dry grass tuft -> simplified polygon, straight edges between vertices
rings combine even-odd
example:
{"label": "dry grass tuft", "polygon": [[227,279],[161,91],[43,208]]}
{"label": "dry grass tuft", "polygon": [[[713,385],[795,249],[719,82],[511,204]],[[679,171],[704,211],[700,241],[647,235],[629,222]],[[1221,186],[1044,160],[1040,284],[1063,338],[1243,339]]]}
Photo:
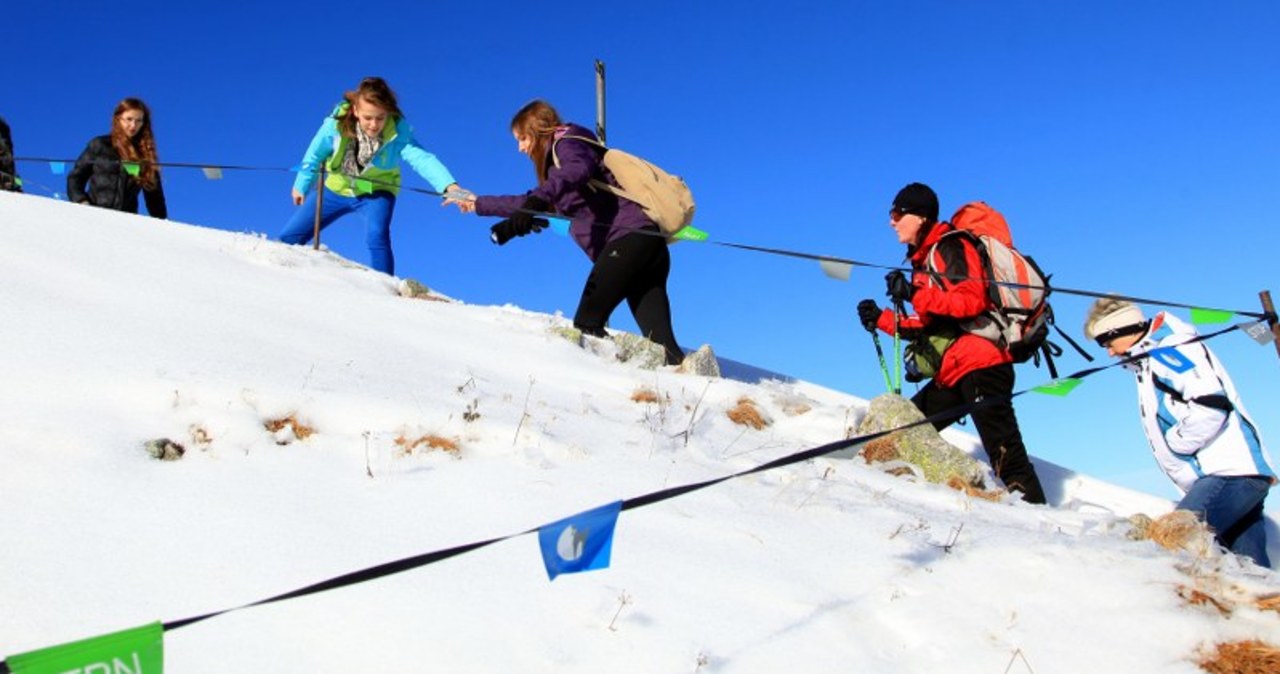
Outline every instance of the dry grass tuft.
{"label": "dry grass tuft", "polygon": [[1183,510],[1175,510],[1152,521],[1147,530],[1148,537],[1166,549],[1175,550],[1181,549],[1196,552],[1201,551],[1207,541],[1212,541],[1212,535],[1194,513]]}
{"label": "dry grass tuft", "polygon": [[291,428],[294,437],[300,440],[304,440],[315,432],[314,428],[308,426],[298,421],[294,413],[282,418],[264,421],[264,427],[272,433],[276,433],[287,427]]}
{"label": "dry grass tuft", "polygon": [[416,448],[424,446],[430,449],[439,449],[456,456],[460,454],[460,447],[457,441],[432,434],[427,434],[412,440],[402,435],[394,440],[395,444],[400,447],[403,453],[407,455],[412,453]]}
{"label": "dry grass tuft", "polygon": [[1273,674],[1280,671],[1280,649],[1258,640],[1247,640],[1238,642],[1217,644],[1213,652],[1205,654],[1199,662],[1200,667],[1211,674]]}
{"label": "dry grass tuft", "polygon": [[1177,594],[1185,601],[1192,605],[1199,606],[1211,606],[1217,609],[1220,614],[1225,617],[1231,614],[1233,606],[1229,601],[1216,597],[1199,589],[1189,587],[1181,584],[1177,589]]}
{"label": "dry grass tuft", "polygon": [[886,462],[895,460],[900,458],[897,442],[897,434],[895,433],[868,441],[860,453],[866,463]]}
{"label": "dry grass tuft", "polygon": [[1256,605],[1260,610],[1280,612],[1280,593],[1275,593],[1261,596],[1256,599]]}
{"label": "dry grass tuft", "polygon": [[962,477],[953,473],[952,475],[947,478],[945,484],[953,489],[966,493],[968,496],[978,498],[992,502],[1000,502],[1006,492],[997,489],[993,490],[985,490],[978,486],[971,484]]}
{"label": "dry grass tuft", "polygon": [[657,392],[647,387],[642,387],[635,390],[631,396],[631,400],[634,402],[643,403],[656,403],[660,401],[660,398]]}
{"label": "dry grass tuft", "polygon": [[749,426],[757,430],[761,430],[769,425],[753,401],[750,398],[744,397],[738,400],[736,406],[727,412],[727,416],[735,423],[740,425]]}

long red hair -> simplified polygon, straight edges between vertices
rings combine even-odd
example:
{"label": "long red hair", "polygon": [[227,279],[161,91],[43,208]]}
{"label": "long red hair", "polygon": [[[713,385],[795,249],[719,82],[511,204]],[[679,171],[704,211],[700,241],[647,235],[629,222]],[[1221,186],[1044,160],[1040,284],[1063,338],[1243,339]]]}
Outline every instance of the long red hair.
{"label": "long red hair", "polygon": [[347,112],[337,120],[341,134],[349,138],[357,137],[356,128],[355,107],[357,100],[362,100],[368,104],[372,104],[386,111],[390,119],[395,120],[401,118],[402,114],[398,106],[397,96],[387,83],[381,77],[366,77],[360,82],[355,90],[345,92],[344,97],[348,104]]}
{"label": "long red hair", "polygon": [[563,124],[559,115],[553,106],[543,100],[537,99],[525,105],[513,116],[510,129],[517,134],[531,139],[530,157],[533,163],[539,183],[546,181],[547,172],[548,154],[553,142],[556,129]]}
{"label": "long red hair", "polygon": [[[123,161],[136,162],[140,167],[139,174],[136,179],[146,189],[153,189],[158,185],[159,173],[157,150],[151,124],[151,114],[147,105],[138,98],[129,97],[120,101],[115,108],[112,120],[111,141],[114,148]],[[138,133],[131,138],[125,131],[119,119],[126,111],[140,111],[143,115],[143,123]]]}

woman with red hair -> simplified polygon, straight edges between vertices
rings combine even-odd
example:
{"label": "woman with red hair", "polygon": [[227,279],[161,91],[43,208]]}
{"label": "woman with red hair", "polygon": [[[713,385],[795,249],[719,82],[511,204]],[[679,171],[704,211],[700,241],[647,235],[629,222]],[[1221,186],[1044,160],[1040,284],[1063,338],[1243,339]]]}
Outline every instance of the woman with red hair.
{"label": "woman with red hair", "polygon": [[138,98],[124,98],[114,109],[111,133],[91,139],[67,177],[67,198],[76,203],[87,203],[101,207],[137,214],[139,192],[143,192],[149,216],[167,219],[167,209],[161,182],[155,141],[151,125],[151,114],[146,104]]}

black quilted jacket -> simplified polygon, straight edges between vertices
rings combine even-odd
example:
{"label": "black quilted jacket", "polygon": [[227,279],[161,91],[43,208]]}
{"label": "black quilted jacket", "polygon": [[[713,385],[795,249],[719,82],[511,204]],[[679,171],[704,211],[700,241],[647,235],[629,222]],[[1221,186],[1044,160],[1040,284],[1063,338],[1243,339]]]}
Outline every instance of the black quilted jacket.
{"label": "black quilted jacket", "polygon": [[67,193],[69,200],[78,203],[87,203],[106,208],[134,213],[139,211],[138,195],[141,190],[144,194],[147,210],[152,217],[167,218],[167,209],[161,182],[157,179],[155,190],[143,190],[138,180],[128,174],[111,142],[109,134],[92,139],[77,160],[67,179]]}

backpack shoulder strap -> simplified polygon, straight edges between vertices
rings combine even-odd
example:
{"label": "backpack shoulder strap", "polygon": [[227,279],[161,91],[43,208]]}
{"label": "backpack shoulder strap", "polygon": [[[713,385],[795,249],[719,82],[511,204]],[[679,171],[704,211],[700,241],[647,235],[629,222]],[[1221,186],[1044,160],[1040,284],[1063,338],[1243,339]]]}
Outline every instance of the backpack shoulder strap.
{"label": "backpack shoulder strap", "polygon": [[566,139],[579,140],[596,146],[607,151],[609,148],[597,140],[584,136],[570,135],[566,134],[559,137],[553,141],[552,151],[553,165],[557,168],[561,167],[556,149],[559,142]]}

